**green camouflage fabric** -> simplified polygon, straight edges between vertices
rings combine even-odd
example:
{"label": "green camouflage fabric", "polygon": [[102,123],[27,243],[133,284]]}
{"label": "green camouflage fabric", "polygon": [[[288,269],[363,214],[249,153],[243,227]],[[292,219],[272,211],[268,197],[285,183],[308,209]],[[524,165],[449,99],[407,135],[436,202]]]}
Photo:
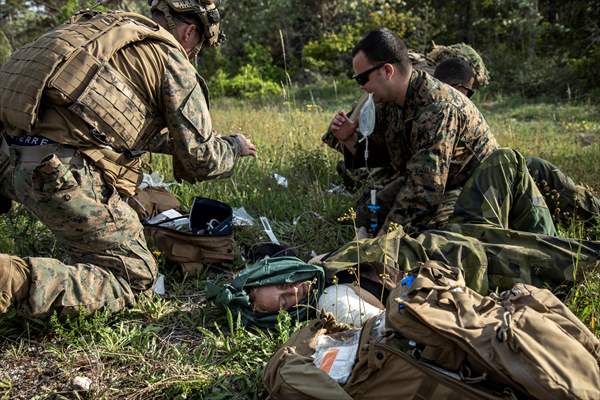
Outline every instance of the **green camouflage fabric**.
{"label": "green camouflage fabric", "polygon": [[498,149],[485,159],[465,184],[456,202],[453,214],[450,218],[450,223],[468,223],[492,226],[553,236],[558,235],[550,212],[543,197],[528,171],[526,162],[523,156],[515,150],[507,149]]}
{"label": "green camouflage fabric", "polygon": [[[135,92],[144,94],[153,106],[152,113],[162,116],[164,127],[168,128],[161,133],[161,126],[150,136],[136,138],[133,151],[147,151],[172,155],[176,176],[191,182],[230,176],[241,150],[237,136],[222,136],[213,131],[207,94],[203,89],[204,83],[185,54],[162,43],[148,40],[130,45],[116,53],[110,63],[116,70],[126,76]],[[32,130],[31,134],[43,136],[60,143],[80,147],[95,147],[87,125],[66,108],[49,103]]]}
{"label": "green camouflage fabric", "polygon": [[542,194],[555,222],[565,225],[570,224],[574,219],[583,221],[586,226],[591,227],[596,225],[597,219],[600,215],[600,199],[596,197],[593,191],[589,188],[582,185],[578,185],[567,175],[556,166],[546,160],[536,157],[526,157],[527,167],[537,186]]}
{"label": "green camouflage fabric", "polygon": [[518,152],[508,149],[498,149],[486,158],[466,183],[465,187],[456,201],[455,210],[444,230],[427,229],[414,237],[409,237],[401,227],[380,237],[352,243],[335,252],[325,260],[328,268],[351,268],[359,259],[361,264],[372,262],[383,263],[390,270],[396,268],[402,271],[408,271],[430,259],[461,268],[465,273],[467,285],[483,294],[490,290],[511,288],[513,283],[521,282],[537,285],[549,284],[555,286],[575,279],[575,267],[590,268],[596,265],[600,256],[600,243],[561,238],[557,237],[550,213],[526,168],[526,162]]}
{"label": "green camouflage fabric", "polygon": [[[162,93],[162,97],[169,136],[168,141],[170,147],[167,152],[174,155],[174,165],[177,171],[183,174],[182,178],[189,181],[202,180],[230,176],[241,151],[241,146],[236,136],[222,136],[213,131],[211,118],[209,113],[207,100],[201,86],[197,81],[197,74],[195,68],[187,59],[185,55],[173,49],[169,49],[165,71]],[[154,150],[150,148],[143,148],[139,150]]]}
{"label": "green camouflage fabric", "polygon": [[[381,220],[385,230],[391,222],[401,225],[408,231],[420,229],[429,223],[444,200],[444,193],[461,188],[482,160],[499,146],[482,114],[469,99],[423,72],[413,71],[409,84],[404,108],[387,103],[377,116],[379,122],[387,127],[383,135],[372,135],[373,139],[369,139],[369,159],[390,164],[396,172],[377,194],[377,201],[381,208]],[[352,161],[345,164],[354,168],[364,166],[364,152],[365,146],[363,141],[358,147]],[[359,217],[358,226],[366,226],[368,212],[360,206],[357,210]]]}
{"label": "green camouflage fabric", "polygon": [[598,267],[600,260],[600,242],[571,239],[518,231],[488,225],[472,224],[449,224],[445,230],[427,230],[414,237],[409,236],[400,228],[377,238],[361,240],[349,243],[327,257],[323,262],[324,268],[340,270],[359,267],[366,263],[381,263],[390,271],[398,270],[406,272],[416,269],[420,264],[429,260],[434,260],[462,269],[467,286],[485,295],[492,291],[510,290],[515,283],[526,283],[541,287],[548,286],[556,288],[563,284],[577,281],[583,271]]}
{"label": "green camouflage fabric", "polygon": [[429,59],[436,65],[445,60],[451,58],[460,58],[467,62],[472,67],[475,74],[475,89],[481,88],[489,83],[489,73],[480,55],[470,46],[464,43],[460,43],[447,46],[433,44],[433,49],[425,56]]}
{"label": "green camouflage fabric", "polygon": [[[91,142],[89,127],[65,107],[46,104],[31,134],[53,139],[57,144],[29,147],[3,144],[0,161],[1,194],[20,203],[50,229],[64,248],[68,257],[64,262],[49,258],[29,257],[25,259],[32,272],[28,300],[15,305],[25,315],[44,316],[55,310],[61,313],[73,313],[81,309],[92,311],[102,308],[116,310],[132,304],[135,294],[150,290],[156,281],[157,267],[144,238],[142,226],[135,212],[104,179],[101,174],[77,149],[89,147]],[[150,112],[160,116],[167,130],[150,137],[137,137],[133,151],[151,151],[173,155],[176,175],[192,181],[230,175],[241,150],[239,140],[234,136],[223,137],[213,131],[204,84],[185,54],[160,42],[148,40],[133,43],[119,51],[107,62],[125,77],[135,91],[152,105]],[[53,155],[52,162],[42,162],[43,157]]]}
{"label": "green camouflage fabric", "polygon": [[11,146],[11,158],[14,164],[13,177],[16,199],[52,231],[69,256],[65,263],[52,258],[28,257],[24,259],[30,269],[30,285],[27,299],[15,305],[18,311],[25,315],[43,317],[56,310],[59,314],[74,314],[81,310],[94,311],[100,309],[118,310],[133,303],[135,293],[146,291],[153,287],[157,274],[157,265],[145,242],[142,226],[135,211],[123,201],[113,187],[106,184],[99,172],[93,169],[85,158],[76,150],[59,145],[48,145],[49,158],[42,161],[31,151],[37,151],[37,147]]}

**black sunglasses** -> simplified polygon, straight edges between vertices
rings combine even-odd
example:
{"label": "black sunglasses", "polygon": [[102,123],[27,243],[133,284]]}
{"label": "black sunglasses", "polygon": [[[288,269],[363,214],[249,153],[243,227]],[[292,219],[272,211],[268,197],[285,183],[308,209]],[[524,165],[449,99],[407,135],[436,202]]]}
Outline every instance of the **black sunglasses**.
{"label": "black sunglasses", "polygon": [[466,95],[469,99],[470,98],[473,96],[474,92],[474,90],[470,88],[463,85],[458,84],[456,85],[452,85],[455,87],[464,89],[467,92]]}
{"label": "black sunglasses", "polygon": [[362,86],[369,82],[369,78],[371,73],[376,70],[389,63],[390,62],[384,62],[376,65],[371,68],[367,69],[367,70],[357,74],[352,77],[358,84]]}

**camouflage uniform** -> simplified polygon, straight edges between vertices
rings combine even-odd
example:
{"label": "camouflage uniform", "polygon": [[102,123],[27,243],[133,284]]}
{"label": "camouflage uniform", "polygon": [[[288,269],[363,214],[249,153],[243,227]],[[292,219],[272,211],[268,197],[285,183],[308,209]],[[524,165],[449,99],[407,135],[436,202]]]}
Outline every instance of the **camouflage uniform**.
{"label": "camouflage uniform", "polygon": [[498,149],[488,156],[479,167],[475,169],[472,175],[465,184],[455,204],[454,211],[449,222],[461,224],[470,223],[543,234],[553,236],[557,235],[550,212],[541,194],[530,175],[524,157],[514,150],[508,149]]}
{"label": "camouflage uniform", "polygon": [[[410,231],[423,228],[436,219],[436,213],[441,212],[440,205],[447,202],[447,196],[454,197],[483,159],[498,147],[497,143],[481,113],[467,98],[449,86],[441,83],[424,72],[414,70],[410,79],[404,107],[388,103],[378,109],[376,130],[385,125],[384,131],[377,130],[369,139],[369,167],[392,166],[394,174],[377,193],[377,201],[381,208],[380,219],[385,230],[393,222],[401,225]],[[364,156],[365,144],[361,142],[354,156],[345,150],[345,165],[351,169],[365,166]],[[368,212],[360,201],[358,211],[358,226],[367,226]]]}
{"label": "camouflage uniform", "polygon": [[361,268],[376,265],[387,275],[392,276],[398,275],[397,270],[408,271],[418,268],[420,264],[429,260],[435,260],[463,270],[467,286],[486,296],[490,291],[511,289],[514,284],[520,282],[535,285],[539,287],[549,286],[555,288],[566,282],[576,282],[581,276],[583,272],[597,267],[600,260],[600,242],[572,239],[507,229],[498,226],[466,223],[467,224],[448,224],[445,230],[426,230],[413,237],[409,236],[400,228],[380,237],[351,242],[330,254],[324,261],[326,268],[334,270],[342,270],[354,267],[359,259],[361,263]]}
{"label": "camouflage uniform", "polygon": [[[51,258],[25,257],[30,269],[30,285],[27,297],[15,305],[24,314],[42,316],[54,310],[60,313],[72,313],[81,308],[92,311],[103,307],[114,311],[133,303],[134,294],[152,289],[157,275],[157,266],[144,238],[142,226],[136,214],[107,180],[106,171],[81,151],[95,146],[94,130],[68,107],[47,102],[42,108],[31,132],[9,131],[6,139],[11,142],[7,156],[0,157],[0,165],[4,163],[2,192],[22,204],[48,227],[65,248],[69,258],[64,263]],[[155,40],[140,40],[118,49],[107,62],[113,69],[127,78],[127,85],[149,105],[148,113],[160,123],[133,138],[130,152],[149,151],[173,154],[175,167],[179,167],[185,179],[200,180],[229,175],[242,149],[237,137],[223,137],[213,133],[206,95],[196,73],[182,48]],[[38,144],[48,138],[50,144],[31,146],[33,140]],[[127,87],[117,86],[112,89],[126,91]],[[159,133],[165,126],[169,132]],[[169,35],[160,28],[161,34]]]}
{"label": "camouflage uniform", "polygon": [[527,167],[536,184],[541,192],[552,214],[555,223],[560,223],[567,225],[571,223],[573,219],[580,219],[589,227],[595,226],[597,218],[600,217],[600,201],[589,188],[577,184],[557,167],[549,162],[538,157],[526,157]]}

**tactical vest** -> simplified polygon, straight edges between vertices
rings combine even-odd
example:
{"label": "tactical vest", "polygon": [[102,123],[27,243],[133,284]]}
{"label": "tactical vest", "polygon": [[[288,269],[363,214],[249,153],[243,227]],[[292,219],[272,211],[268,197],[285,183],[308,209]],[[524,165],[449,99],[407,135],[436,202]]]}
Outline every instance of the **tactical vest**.
{"label": "tactical vest", "polygon": [[148,18],[132,13],[117,12],[101,13],[83,12],[72,18],[70,22],[42,36],[35,41],[17,50],[10,59],[0,70],[0,119],[7,127],[30,132],[36,122],[41,104],[47,102],[66,107],[86,122],[90,129],[90,144],[109,146],[118,152],[134,149],[137,140],[161,128],[164,123],[147,102],[135,93],[125,77],[107,63],[122,48],[132,43],[149,39],[161,41],[185,53],[182,47],[170,33]]}

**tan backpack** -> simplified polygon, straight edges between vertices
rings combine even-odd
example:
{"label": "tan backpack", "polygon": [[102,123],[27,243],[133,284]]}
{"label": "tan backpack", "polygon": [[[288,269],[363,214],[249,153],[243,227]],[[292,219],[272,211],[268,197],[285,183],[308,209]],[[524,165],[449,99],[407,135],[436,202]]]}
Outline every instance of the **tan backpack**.
{"label": "tan backpack", "polygon": [[421,265],[417,273],[404,278],[401,284],[389,295],[386,314],[387,326],[407,339],[418,342],[421,358],[446,369],[455,371],[465,377],[513,387],[518,391],[538,399],[600,399],[600,342],[571,311],[549,291],[524,284],[516,284],[512,289],[493,296],[485,297],[466,287],[460,269],[431,261]]}
{"label": "tan backpack", "polygon": [[154,247],[158,249],[165,258],[180,265],[183,272],[189,275],[200,275],[205,269],[206,264],[232,262],[234,258],[233,245],[233,234],[217,236],[198,236],[159,226],[144,225],[144,231],[146,238]]}
{"label": "tan backpack", "polygon": [[277,400],[313,399],[334,400],[366,399],[381,400],[391,399],[416,400],[434,399],[439,400],[488,400],[515,399],[514,393],[507,387],[486,385],[476,381],[470,381],[457,374],[416,358],[414,354],[416,349],[415,343],[399,336],[391,331],[381,334],[382,316],[367,320],[360,333],[356,362],[346,383],[341,386],[327,373],[315,366],[312,356],[316,349],[317,339],[323,335],[329,335],[333,338],[340,335],[347,335],[351,329],[347,326],[338,325],[330,314],[321,319],[312,321],[300,330],[281,348],[272,357],[266,367],[263,376],[263,382],[272,399]]}

